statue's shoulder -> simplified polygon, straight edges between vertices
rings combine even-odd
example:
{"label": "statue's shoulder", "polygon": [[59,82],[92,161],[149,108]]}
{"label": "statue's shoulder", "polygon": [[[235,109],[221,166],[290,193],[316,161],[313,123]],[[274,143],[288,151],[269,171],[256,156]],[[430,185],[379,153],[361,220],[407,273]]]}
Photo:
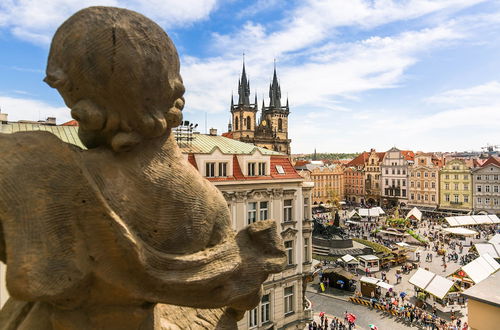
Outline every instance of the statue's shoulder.
{"label": "statue's shoulder", "polygon": [[[33,169],[40,169],[46,167],[61,166],[55,164],[71,164],[76,165],[78,156],[83,150],[76,146],[64,142],[52,133],[44,131],[32,131],[28,132],[18,132],[10,134],[0,134],[0,148],[2,155],[0,158],[0,168],[2,177],[8,173],[13,174],[12,171],[18,172],[22,169],[26,170]],[[32,171],[28,171],[35,175],[37,174]]]}

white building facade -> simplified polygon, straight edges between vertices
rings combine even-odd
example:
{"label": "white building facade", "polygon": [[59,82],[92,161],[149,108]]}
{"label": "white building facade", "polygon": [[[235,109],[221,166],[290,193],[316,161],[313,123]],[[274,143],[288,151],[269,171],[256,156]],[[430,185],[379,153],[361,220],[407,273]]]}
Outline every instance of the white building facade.
{"label": "white building facade", "polygon": [[313,186],[310,182],[306,182],[295,170],[286,155],[223,137],[199,135],[194,137],[193,146],[181,149],[190,163],[194,166],[223,193],[231,213],[233,228],[237,231],[256,221],[274,219],[278,224],[287,254],[286,270],[278,274],[271,274],[263,286],[263,294],[260,304],[254,309],[246,313],[244,317],[238,324],[238,329],[302,329],[311,316],[310,310],[306,308],[304,277],[311,273],[312,255],[312,229],[311,214],[312,198],[311,194]]}
{"label": "white building facade", "polygon": [[409,195],[409,167],[413,162],[414,153],[410,151],[403,151],[393,147],[385,153],[382,163],[380,167],[381,171],[381,187],[382,205],[389,205],[407,204]]}
{"label": "white building facade", "polygon": [[483,163],[480,167],[477,167],[472,170],[472,175],[474,191],[473,208],[476,213],[500,214],[500,162],[496,157],[491,157]]}

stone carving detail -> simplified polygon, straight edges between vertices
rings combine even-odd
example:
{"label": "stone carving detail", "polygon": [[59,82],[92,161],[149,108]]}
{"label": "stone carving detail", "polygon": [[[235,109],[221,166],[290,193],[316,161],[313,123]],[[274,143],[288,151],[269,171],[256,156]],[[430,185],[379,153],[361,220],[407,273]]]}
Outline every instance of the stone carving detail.
{"label": "stone carving detail", "polygon": [[50,50],[45,81],[59,92],[79,125],[79,137],[88,149],[84,151],[61,141],[49,132],[26,132],[0,136],[0,259],[7,264],[7,287],[12,297],[0,313],[0,329],[234,329],[245,311],[254,308],[259,303],[262,284],[270,274],[282,271],[287,259],[274,221],[258,221],[235,234],[231,228],[229,212],[223,195],[184,160],[170,131],[181,122],[184,88],[179,71],[179,59],[172,41],[160,27],[142,15],[128,10],[108,7],[91,7],[75,13],[56,31]]}

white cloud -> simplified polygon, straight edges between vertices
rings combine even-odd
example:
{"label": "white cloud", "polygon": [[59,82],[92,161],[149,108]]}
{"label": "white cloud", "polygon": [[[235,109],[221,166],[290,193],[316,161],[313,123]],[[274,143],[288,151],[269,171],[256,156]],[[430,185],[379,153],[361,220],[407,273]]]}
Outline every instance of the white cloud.
{"label": "white cloud", "polygon": [[137,11],[156,21],[166,28],[191,24],[196,21],[206,19],[215,8],[218,0],[93,0],[1,0],[0,4],[0,26],[8,29],[18,38],[42,45],[48,45],[56,28],[71,15],[78,10],[91,6],[100,5],[122,7]]}
{"label": "white cloud", "polygon": [[48,117],[56,117],[58,124],[61,124],[72,119],[69,108],[53,106],[39,100],[27,98],[17,98],[6,96],[0,96],[0,107],[2,113],[8,113],[8,121],[29,120],[44,120]]}
{"label": "white cloud", "polygon": [[[426,99],[427,103],[445,106],[456,106],[460,107],[473,105],[472,106],[484,105],[491,106],[493,105],[500,106],[500,82],[496,81],[492,81],[487,83],[469,88],[449,90]],[[498,111],[500,114],[500,107]]]}

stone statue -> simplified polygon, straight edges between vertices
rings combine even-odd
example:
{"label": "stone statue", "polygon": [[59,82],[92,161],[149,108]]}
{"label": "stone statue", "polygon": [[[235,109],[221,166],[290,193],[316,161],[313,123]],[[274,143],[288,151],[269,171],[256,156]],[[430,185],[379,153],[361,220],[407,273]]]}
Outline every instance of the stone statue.
{"label": "stone statue", "polygon": [[75,13],[57,30],[51,45],[45,81],[58,90],[79,126],[79,136],[88,150],[64,143],[48,132],[26,132],[0,136],[0,259],[7,264],[7,286],[11,296],[0,314],[0,329],[162,329],[233,328],[245,311],[253,308],[259,303],[262,284],[270,274],[282,271],[287,259],[274,221],[259,221],[236,233],[231,229],[229,211],[222,194],[182,157],[171,130],[181,122],[184,88],[179,71],[179,58],[172,41],[160,27],[142,15],[128,10],[108,7],[91,7]]}

